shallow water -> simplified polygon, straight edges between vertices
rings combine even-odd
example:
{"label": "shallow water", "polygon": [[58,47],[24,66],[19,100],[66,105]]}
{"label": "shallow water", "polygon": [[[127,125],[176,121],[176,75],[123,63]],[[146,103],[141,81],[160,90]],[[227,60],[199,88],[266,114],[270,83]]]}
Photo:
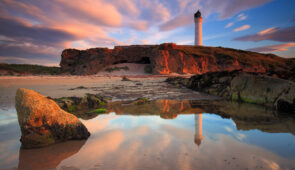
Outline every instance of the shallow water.
{"label": "shallow water", "polygon": [[183,169],[187,170],[192,169],[295,169],[295,118],[287,115],[279,116],[262,107],[251,105],[243,105],[220,101],[205,101],[171,100],[157,100],[141,105],[135,105],[129,102],[113,102],[108,107],[110,113],[97,116],[87,120],[81,119],[91,133],[90,139],[81,141],[70,141],[39,149],[26,150],[20,149],[20,130],[18,125],[16,112],[14,108],[0,109],[0,169],[102,169]]}

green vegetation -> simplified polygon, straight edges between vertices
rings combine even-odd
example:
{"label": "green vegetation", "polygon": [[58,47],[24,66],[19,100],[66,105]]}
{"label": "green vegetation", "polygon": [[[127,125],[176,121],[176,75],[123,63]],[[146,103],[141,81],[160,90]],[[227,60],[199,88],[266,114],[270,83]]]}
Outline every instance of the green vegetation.
{"label": "green vegetation", "polygon": [[148,98],[145,97],[137,99],[134,103],[136,105],[140,105],[144,104],[148,102]]}
{"label": "green vegetation", "polygon": [[249,96],[241,96],[241,101],[244,102],[254,104],[265,104],[266,103],[264,99],[260,98],[253,98],[252,96],[252,98]]}
{"label": "green vegetation", "polygon": [[109,68],[105,69],[105,71],[110,72],[124,70],[129,70],[129,67],[125,66],[123,67],[119,67]]}
{"label": "green vegetation", "polygon": [[99,99],[99,106],[104,106],[105,104],[105,102],[103,100]]}
{"label": "green vegetation", "polygon": [[74,105],[70,106],[69,112],[70,111],[71,112],[75,112],[76,109]]}
{"label": "green vegetation", "polygon": [[66,72],[67,71],[62,71],[60,67],[50,67],[38,65],[20,64],[12,64],[0,63],[0,70],[5,70],[12,75],[13,73],[24,74],[42,75],[58,75]]}
{"label": "green vegetation", "polygon": [[61,102],[65,100],[70,100],[70,98],[68,97],[62,97],[60,98],[54,98],[53,100],[56,102]]}
{"label": "green vegetation", "polygon": [[86,114],[90,114],[90,115],[94,114],[98,114],[107,113],[107,109],[103,108],[98,108],[100,109],[96,109],[86,113]]}
{"label": "green vegetation", "polygon": [[146,65],[144,68],[144,72],[148,74],[152,74],[152,70],[153,72],[152,67],[151,65]]}
{"label": "green vegetation", "polygon": [[239,100],[239,98],[237,94],[235,93],[233,93],[232,96],[232,100],[235,101]]}
{"label": "green vegetation", "polygon": [[255,104],[265,104],[266,102],[264,99],[260,98],[255,98],[247,96],[245,96],[241,95],[239,99],[239,96],[235,93],[233,93],[232,96],[232,101],[239,101],[239,100],[246,103]]}

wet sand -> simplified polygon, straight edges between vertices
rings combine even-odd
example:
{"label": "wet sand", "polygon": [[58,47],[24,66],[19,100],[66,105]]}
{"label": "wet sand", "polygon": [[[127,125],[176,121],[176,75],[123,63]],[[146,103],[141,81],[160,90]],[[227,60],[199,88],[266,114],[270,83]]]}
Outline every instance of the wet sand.
{"label": "wet sand", "polygon": [[[184,99],[189,100],[206,100],[217,99],[217,97],[212,96],[185,88],[181,88],[173,86],[165,82],[168,76],[140,75],[136,76],[127,76],[132,81],[122,81],[122,76],[56,76],[28,76],[20,77],[12,76],[0,77],[0,108],[4,109],[9,108],[14,105],[14,98],[17,88],[26,88],[34,90],[46,96],[49,96],[53,98],[75,96],[80,97],[84,95],[85,93],[98,94],[102,96],[108,96],[113,97],[112,101],[125,100],[134,100],[138,98],[145,97],[149,98],[150,100],[161,99],[169,99],[180,100]],[[84,87],[82,88],[76,88],[78,87]]]}

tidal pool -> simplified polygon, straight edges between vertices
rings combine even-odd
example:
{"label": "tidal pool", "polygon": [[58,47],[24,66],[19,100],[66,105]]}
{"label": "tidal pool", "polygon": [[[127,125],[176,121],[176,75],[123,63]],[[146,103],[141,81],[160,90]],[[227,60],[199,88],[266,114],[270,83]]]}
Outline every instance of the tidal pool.
{"label": "tidal pool", "polygon": [[254,105],[244,105],[221,101],[162,100],[156,100],[138,106],[131,102],[115,102],[108,105],[109,113],[86,119],[82,117],[82,121],[91,133],[89,140],[75,141],[70,141],[53,145],[45,148],[27,150],[21,149],[20,134],[15,108],[0,109],[0,169],[22,169],[26,170],[33,169],[64,169],[68,170],[121,169],[159,169],[163,170],[180,169],[188,170],[193,169],[295,169],[295,117],[288,115],[278,115],[267,109]]}

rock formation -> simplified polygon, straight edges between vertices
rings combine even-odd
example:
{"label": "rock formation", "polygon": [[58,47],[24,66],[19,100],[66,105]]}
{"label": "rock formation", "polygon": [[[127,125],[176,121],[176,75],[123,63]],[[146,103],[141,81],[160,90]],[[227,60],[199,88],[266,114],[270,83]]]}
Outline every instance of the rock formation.
{"label": "rock formation", "polygon": [[57,98],[53,100],[64,110],[73,114],[79,118],[86,120],[96,117],[99,114],[89,114],[89,111],[100,108],[105,108],[105,106],[107,102],[107,98],[104,99],[104,98],[96,94],[86,94],[82,97],[67,97]]}
{"label": "rock formation", "polygon": [[263,75],[259,75],[244,73],[240,71],[235,71],[229,72],[225,71],[223,72],[214,72],[208,73],[201,75],[195,75],[188,79],[184,78],[171,78],[167,79],[167,82],[177,85],[183,85],[194,90],[199,91],[205,92],[210,94],[220,96],[226,99],[230,99],[234,101],[239,101],[249,103],[259,104],[269,106],[271,106],[277,110],[290,113],[295,113],[295,83],[291,81],[281,79]]}
{"label": "rock formation", "polygon": [[80,122],[78,118],[71,114],[64,111],[52,100],[47,98],[36,92],[22,88],[17,90],[15,101],[18,118],[18,119],[22,135],[21,137],[22,147],[27,148],[32,148],[41,147],[67,140],[76,139],[87,139],[90,135],[86,127]]}
{"label": "rock formation", "polygon": [[210,72],[224,71],[241,70],[245,72],[257,72],[282,78],[295,80],[295,60],[283,58],[270,54],[263,54],[252,52],[232,49],[219,47],[189,46],[170,44],[162,44],[160,45],[143,45],[121,46],[117,46],[113,49],[101,48],[96,48],[85,50],[67,49],[62,52],[62,57],[60,65],[63,71],[68,70],[73,74],[84,75],[95,74],[105,67],[109,65],[121,63],[140,63],[151,64],[154,74],[184,73],[199,74]]}

